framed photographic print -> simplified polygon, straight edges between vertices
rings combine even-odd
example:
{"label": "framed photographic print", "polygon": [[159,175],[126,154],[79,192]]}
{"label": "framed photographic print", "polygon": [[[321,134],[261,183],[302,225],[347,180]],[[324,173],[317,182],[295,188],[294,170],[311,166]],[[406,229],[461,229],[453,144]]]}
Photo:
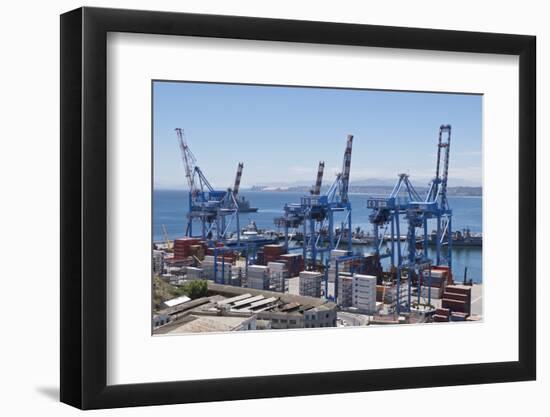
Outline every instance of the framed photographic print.
{"label": "framed photographic print", "polygon": [[529,36],[244,17],[90,8],[82,8],[61,15],[61,239],[61,401],[85,409],[533,380],[536,374],[535,161],[535,37]]}

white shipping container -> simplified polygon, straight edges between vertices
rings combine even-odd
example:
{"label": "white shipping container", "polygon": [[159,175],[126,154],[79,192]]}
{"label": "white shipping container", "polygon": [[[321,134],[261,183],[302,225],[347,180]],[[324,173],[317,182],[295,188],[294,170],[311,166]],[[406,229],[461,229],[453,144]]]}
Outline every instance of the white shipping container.
{"label": "white shipping container", "polygon": [[330,254],[330,258],[333,259],[344,256],[348,256],[348,252],[344,250],[343,250],[333,249]]}
{"label": "white shipping container", "polygon": [[309,271],[301,271],[299,278],[299,294],[303,296],[317,297],[317,298],[321,296],[321,286],[323,278],[323,275],[317,272]]}
{"label": "white shipping container", "polygon": [[[431,298],[435,298],[437,299],[441,298],[442,293],[441,288],[437,287],[431,287]],[[430,287],[424,286],[421,289],[421,297],[426,298],[428,298],[430,290]]]}
{"label": "white shipping container", "polygon": [[352,295],[352,303],[354,307],[373,313],[376,311],[376,276],[357,274],[353,274]]}
{"label": "white shipping container", "polygon": [[287,267],[286,266],[284,263],[274,262],[268,262],[267,267],[270,270],[283,270]]}

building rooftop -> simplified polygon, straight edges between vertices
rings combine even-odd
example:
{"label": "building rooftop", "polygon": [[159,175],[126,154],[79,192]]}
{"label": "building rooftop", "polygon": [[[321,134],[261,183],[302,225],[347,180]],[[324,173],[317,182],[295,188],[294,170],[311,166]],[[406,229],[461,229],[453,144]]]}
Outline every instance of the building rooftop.
{"label": "building rooftop", "polygon": [[290,311],[299,307],[300,307],[300,304],[296,302],[292,302],[290,303],[285,304],[279,309],[282,311]]}
{"label": "building rooftop", "polygon": [[173,307],[187,302],[191,300],[192,299],[186,296],[181,296],[176,298],[165,301],[164,303],[166,306],[167,307]]}
{"label": "building rooftop", "polygon": [[274,297],[269,297],[271,298],[263,298],[257,301],[252,302],[249,306],[242,308],[236,307],[241,311],[247,311],[254,312],[260,310],[264,311],[265,310],[275,306],[275,304],[278,299]]}
{"label": "building rooftop", "polygon": [[266,299],[273,297],[280,301],[281,309],[282,311],[285,304],[293,304],[292,308],[299,307],[306,309],[323,305],[329,308],[335,307],[335,303],[319,298],[311,297],[265,290],[259,290],[251,288],[246,288],[234,286],[218,284],[208,281],[208,289],[211,294],[215,294],[230,298],[245,294],[249,297],[262,296]]}
{"label": "building rooftop", "polygon": [[160,328],[155,331],[156,334],[171,334],[190,333],[213,332],[221,332],[237,330],[251,318],[249,317],[219,316],[200,316],[190,315],[185,318],[185,320],[172,323]]}
{"label": "building rooftop", "polygon": [[252,297],[252,295],[248,293],[243,294],[233,297],[224,299],[218,302],[218,305],[224,305],[229,304],[245,299]]}
{"label": "building rooftop", "polygon": [[[293,324],[300,322],[306,312],[326,312],[337,309],[335,303],[324,299],[277,292],[218,284],[208,281],[209,296],[196,300],[192,300],[174,307],[158,312],[170,315],[170,322],[155,329],[154,334],[169,334],[207,332],[224,332],[250,328],[250,320],[255,321],[259,318],[265,320],[295,320]],[[256,323],[251,326],[256,329]]]}
{"label": "building rooftop", "polygon": [[232,303],[232,307],[237,308],[253,303],[260,300],[264,299],[263,295],[255,295],[257,296],[252,296]]}

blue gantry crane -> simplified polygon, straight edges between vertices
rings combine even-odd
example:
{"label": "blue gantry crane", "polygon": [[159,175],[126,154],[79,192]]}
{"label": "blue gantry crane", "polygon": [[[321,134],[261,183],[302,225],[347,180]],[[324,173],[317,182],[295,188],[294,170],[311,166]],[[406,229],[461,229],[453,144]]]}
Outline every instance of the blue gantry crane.
{"label": "blue gantry crane", "polygon": [[[396,309],[397,313],[411,311],[413,278],[417,281],[418,299],[419,303],[423,283],[431,284],[431,267],[434,262],[428,255],[428,245],[431,234],[427,233],[430,220],[436,220],[435,245],[435,265],[445,264],[452,269],[452,211],[447,200],[447,186],[450,151],[451,125],[440,125],[435,176],[432,180],[425,198],[421,198],[414,188],[407,174],[400,174],[397,182],[389,197],[367,199],[367,208],[373,210],[369,218],[372,225],[375,238],[375,251],[382,257],[391,257],[391,265],[396,271]],[[406,247],[402,245],[401,220],[405,221],[407,232],[405,238]],[[380,253],[383,239],[390,243],[386,254]],[[403,278],[406,284],[405,291],[401,291]],[[382,226],[385,230],[383,238],[379,234]],[[428,290],[428,304],[431,303],[431,294]],[[386,232],[389,224],[390,229],[389,236]],[[417,236],[417,230],[421,230],[420,237]]]}
{"label": "blue gantry crane", "polygon": [[[405,215],[409,206],[409,201],[418,201],[421,199],[411,182],[408,174],[402,173],[398,175],[398,180],[388,197],[371,197],[367,199],[367,208],[372,210],[369,219],[373,227],[374,245],[376,254],[382,258],[391,257],[391,266],[396,266],[402,254],[401,245],[402,238],[400,221]],[[389,242],[388,251],[381,253],[381,247],[384,241]],[[388,234],[388,226],[390,229]]]}
{"label": "blue gantry crane", "polygon": [[[428,204],[435,204],[436,210],[428,212],[428,218],[436,218],[436,223],[435,243],[436,251],[436,265],[447,264],[451,269],[452,265],[452,212],[447,197],[448,168],[449,168],[451,136],[451,125],[442,125],[439,130],[438,149],[437,153],[436,174],[430,185],[425,201]],[[427,254],[428,238],[426,229],[426,235],[424,238],[424,249]]]}
{"label": "blue gantry crane", "polygon": [[286,204],[284,208],[284,216],[275,219],[275,224],[284,228],[284,243],[287,250],[289,249],[289,232],[292,228],[302,235],[301,244],[291,249],[302,249],[304,261],[309,260],[311,267],[315,268],[320,254],[321,262],[325,261],[323,255],[338,246],[344,234],[342,227],[338,236],[335,232],[334,214],[338,212],[345,212],[345,218],[341,225],[347,224],[347,239],[348,249],[351,253],[352,238],[351,233],[351,206],[348,195],[353,139],[353,135],[348,135],[343,160],[342,168],[327,192],[321,195],[320,193],[324,168],[324,162],[320,161],[316,182],[310,194],[301,198],[300,203]]}
{"label": "blue gantry crane", "polygon": [[[236,199],[236,195],[242,173],[243,164],[239,162],[235,184],[236,189],[218,190],[214,189],[198,165],[195,157],[188,146],[183,129],[175,128],[185,170],[185,174],[189,189],[186,236],[193,237],[200,237],[206,240],[211,244],[218,242],[226,242],[234,231],[236,232],[238,246],[240,243],[239,206]],[[193,235],[193,225],[196,221],[200,224],[200,235]]]}

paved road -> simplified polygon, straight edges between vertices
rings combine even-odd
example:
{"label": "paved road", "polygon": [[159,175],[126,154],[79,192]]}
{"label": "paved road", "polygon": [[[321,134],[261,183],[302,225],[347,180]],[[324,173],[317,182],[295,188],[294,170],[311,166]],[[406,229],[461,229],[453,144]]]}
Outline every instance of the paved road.
{"label": "paved road", "polygon": [[368,325],[368,316],[356,314],[341,311],[337,311],[337,318],[343,321],[349,326],[363,326]]}
{"label": "paved road", "polygon": [[483,290],[483,286],[481,285],[473,285],[472,288],[472,293],[471,298],[472,296],[471,305],[471,313],[477,315],[481,316],[483,315],[482,300]]}

